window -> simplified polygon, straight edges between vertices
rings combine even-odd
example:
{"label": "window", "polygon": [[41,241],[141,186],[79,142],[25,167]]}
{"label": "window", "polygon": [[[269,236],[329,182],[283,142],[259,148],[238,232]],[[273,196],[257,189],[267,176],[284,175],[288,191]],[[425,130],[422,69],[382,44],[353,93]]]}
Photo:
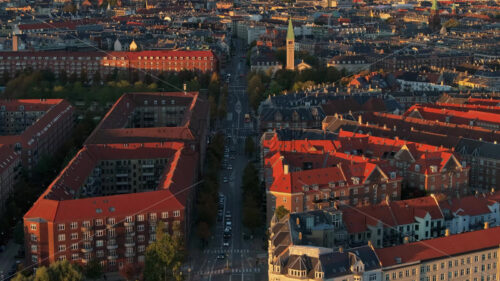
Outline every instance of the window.
{"label": "window", "polygon": [[65,251],[66,250],[66,246],[64,245],[59,245],[58,247],[58,251],[61,252]]}
{"label": "window", "polygon": [[72,260],[76,260],[79,259],[79,254],[77,253],[73,253],[72,256]]}
{"label": "window", "polygon": [[97,240],[96,243],[96,247],[102,247],[103,245],[103,240]]}
{"label": "window", "polygon": [[144,231],[144,225],[137,225],[137,231],[141,232]]}
{"label": "window", "polygon": [[181,211],[177,210],[173,212],[173,216],[175,217],[179,217],[180,216],[180,212]]}
{"label": "window", "polygon": [[59,234],[58,237],[58,241],[65,241],[65,234]]}
{"label": "window", "polygon": [[144,221],[144,215],[138,215],[137,217],[137,221],[141,222]]}
{"label": "window", "polygon": [[37,230],[37,225],[35,224],[31,224],[30,227],[31,230]]}
{"label": "window", "polygon": [[71,250],[78,250],[78,243],[74,243],[72,244],[71,245]]}
{"label": "window", "polygon": [[95,225],[98,226],[102,226],[103,224],[103,220],[101,219],[96,219],[95,221]]}
{"label": "window", "polygon": [[76,229],[78,227],[78,223],[76,222],[71,222],[70,227],[72,229]]}
{"label": "window", "polygon": [[161,215],[162,219],[164,219],[168,218],[168,212],[162,212]]}
{"label": "window", "polygon": [[61,231],[65,230],[65,224],[58,224],[58,230]]}
{"label": "window", "polygon": [[71,236],[71,240],[75,240],[78,239],[78,233],[71,233],[70,238]]}
{"label": "window", "polygon": [[37,252],[37,245],[31,245],[31,252]]}

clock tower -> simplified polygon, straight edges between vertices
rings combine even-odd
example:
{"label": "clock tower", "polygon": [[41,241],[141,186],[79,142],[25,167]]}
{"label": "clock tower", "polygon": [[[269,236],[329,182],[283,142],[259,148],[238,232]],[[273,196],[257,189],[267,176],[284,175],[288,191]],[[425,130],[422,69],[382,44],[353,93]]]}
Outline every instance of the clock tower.
{"label": "clock tower", "polygon": [[294,31],[291,19],[290,17],[289,21],[286,39],[286,55],[287,53],[286,60],[286,69],[290,70],[294,70],[295,66],[294,50],[295,48],[295,40]]}

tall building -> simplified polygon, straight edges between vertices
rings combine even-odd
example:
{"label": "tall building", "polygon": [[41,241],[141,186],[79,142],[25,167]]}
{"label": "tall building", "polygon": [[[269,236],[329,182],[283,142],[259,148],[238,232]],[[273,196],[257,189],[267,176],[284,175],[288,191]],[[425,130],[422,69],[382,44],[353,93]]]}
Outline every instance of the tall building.
{"label": "tall building", "polygon": [[31,99],[21,99],[17,100],[0,100],[0,143],[9,147],[19,154],[21,158],[23,167],[29,172],[33,169],[41,158],[46,155],[52,155],[67,140],[74,125],[74,108],[68,101],[61,99],[45,99],[41,100]]}
{"label": "tall building", "polygon": [[429,18],[428,20],[429,28],[434,32],[439,31],[441,27],[441,20],[439,14],[439,10],[437,0],[433,0]]}
{"label": "tall building", "polygon": [[289,21],[286,39],[286,48],[287,54],[286,65],[286,69],[290,70],[294,70],[295,68],[295,60],[294,56],[295,44],[295,39],[293,27],[291,18],[290,17]]}
{"label": "tall building", "polygon": [[170,50],[152,50],[150,51],[119,51],[103,52],[99,51],[85,52],[59,51],[31,51],[15,52],[9,51],[0,52],[0,74],[7,72],[12,75],[25,69],[30,68],[34,70],[50,70],[58,75],[64,72],[68,75],[75,74],[80,75],[83,71],[89,75],[97,73],[103,76],[114,73],[116,71],[123,73],[130,73],[136,71],[140,72],[155,73],[171,71],[176,72],[184,70],[207,72],[212,72],[217,70],[217,59],[213,51]]}
{"label": "tall building", "polygon": [[113,106],[86,141],[84,146],[38,199],[24,217],[26,260],[28,264],[45,265],[60,260],[69,260],[83,265],[96,258],[106,271],[116,271],[128,263],[144,262],[144,252],[147,246],[156,239],[155,232],[159,221],[165,222],[166,230],[174,234],[181,232],[188,237],[191,224],[190,219],[199,173],[201,152],[205,150],[208,115],[208,103],[195,92],[177,93],[131,93],[123,95]]}

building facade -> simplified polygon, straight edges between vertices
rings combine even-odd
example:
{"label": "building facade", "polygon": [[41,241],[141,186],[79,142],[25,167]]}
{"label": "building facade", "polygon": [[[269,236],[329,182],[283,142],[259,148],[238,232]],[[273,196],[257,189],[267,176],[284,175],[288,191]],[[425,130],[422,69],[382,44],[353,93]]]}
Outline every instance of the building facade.
{"label": "building facade", "polygon": [[67,140],[74,126],[74,107],[67,101],[60,99],[52,99],[34,100],[23,99],[19,100],[0,100],[0,143],[12,149],[19,154],[24,168],[29,172],[34,168],[42,157],[50,155],[56,152],[61,145]]}
{"label": "building facade", "polygon": [[205,72],[212,72],[218,70],[217,59],[215,55],[212,51],[161,51],[143,51],[129,52],[125,51],[99,52],[71,52],[61,51],[25,52],[0,52],[0,73],[8,72],[9,76],[27,69],[40,70],[50,70],[59,76],[63,72],[69,75],[74,73],[79,76],[83,73],[90,75],[97,73],[103,77],[116,71],[123,72],[136,72],[157,73],[170,71],[175,72],[183,70],[189,70]]}

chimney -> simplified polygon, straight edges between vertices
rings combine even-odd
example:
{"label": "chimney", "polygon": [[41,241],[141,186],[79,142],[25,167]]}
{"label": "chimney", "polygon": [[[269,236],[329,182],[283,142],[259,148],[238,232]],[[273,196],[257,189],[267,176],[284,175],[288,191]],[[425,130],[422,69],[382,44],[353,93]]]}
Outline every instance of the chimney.
{"label": "chimney", "polygon": [[484,229],[488,229],[489,227],[489,222],[484,222]]}
{"label": "chimney", "polygon": [[289,171],[289,166],[290,165],[286,164],[283,166],[284,172],[285,173],[283,174],[288,175]]}
{"label": "chimney", "polygon": [[445,231],[445,237],[451,236],[450,235],[450,230],[447,228]]}

